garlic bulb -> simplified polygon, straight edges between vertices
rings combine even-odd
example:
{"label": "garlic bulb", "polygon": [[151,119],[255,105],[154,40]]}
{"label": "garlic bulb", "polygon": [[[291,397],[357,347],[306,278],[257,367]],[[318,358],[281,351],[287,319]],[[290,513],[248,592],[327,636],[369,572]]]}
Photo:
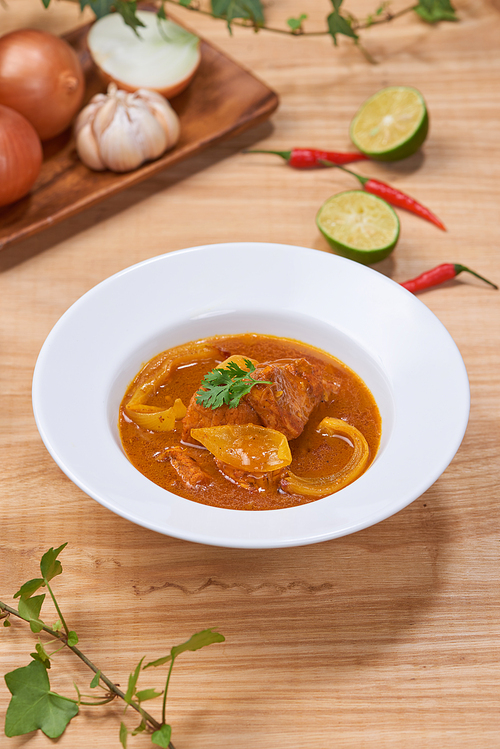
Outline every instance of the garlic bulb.
{"label": "garlic bulb", "polygon": [[119,90],[115,84],[111,83],[106,94],[97,94],[79,114],[75,124],[76,149],[80,158],[87,167],[99,171],[107,169],[116,172],[126,172],[137,168],[143,163],[157,158],[177,143],[180,132],[179,118],[167,100],[155,92],[144,89],[131,93]]}

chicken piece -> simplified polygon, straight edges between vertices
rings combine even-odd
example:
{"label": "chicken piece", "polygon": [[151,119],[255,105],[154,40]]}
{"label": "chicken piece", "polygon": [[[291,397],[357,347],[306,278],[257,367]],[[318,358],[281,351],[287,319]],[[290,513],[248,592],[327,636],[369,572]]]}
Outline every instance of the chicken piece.
{"label": "chicken piece", "polygon": [[[215,409],[208,408],[198,403],[197,402],[197,392],[192,397],[188,406],[186,415],[183,419],[183,426],[181,440],[186,443],[200,444],[191,437],[191,429],[225,425],[230,424],[246,424],[248,423],[260,425],[262,422],[251,406],[243,399],[240,402],[234,409],[225,404]],[[231,360],[235,361],[243,368],[244,357],[237,355],[230,357],[221,363],[217,368],[223,368]],[[254,360],[250,360],[255,365],[259,364]]]}
{"label": "chicken piece", "polygon": [[253,409],[260,418],[263,425],[281,432],[290,440],[300,435],[314,407],[323,401],[329,401],[339,391],[339,385],[323,366],[313,363],[303,358],[298,359],[281,360],[258,366],[252,376],[257,380],[270,380],[272,385],[256,385],[244,399]]}
{"label": "chicken piece", "polygon": [[253,473],[244,471],[233,467],[218,460],[214,460],[218,469],[228,480],[244,489],[263,491],[270,489],[276,489],[284,472],[283,468],[263,473]]}
{"label": "chicken piece", "polygon": [[198,463],[193,455],[186,449],[174,446],[166,449],[156,459],[160,461],[169,459],[171,464],[185,485],[191,488],[209,485],[212,481],[211,477],[203,469]]}

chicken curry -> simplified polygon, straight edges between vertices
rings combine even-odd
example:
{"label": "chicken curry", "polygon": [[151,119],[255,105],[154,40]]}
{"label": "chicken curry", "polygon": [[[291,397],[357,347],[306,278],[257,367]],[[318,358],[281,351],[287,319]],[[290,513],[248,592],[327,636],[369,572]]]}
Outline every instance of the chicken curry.
{"label": "chicken curry", "polygon": [[332,494],[357,479],[373,461],[380,443],[381,418],[373,397],[366,385],[351,369],[327,353],[294,340],[254,334],[211,337],[182,345],[159,354],[145,365],[130,384],[120,406],[119,429],[124,450],[131,463],[150,480],[173,493],[197,502],[227,509],[250,510],[280,509],[304,504]]}

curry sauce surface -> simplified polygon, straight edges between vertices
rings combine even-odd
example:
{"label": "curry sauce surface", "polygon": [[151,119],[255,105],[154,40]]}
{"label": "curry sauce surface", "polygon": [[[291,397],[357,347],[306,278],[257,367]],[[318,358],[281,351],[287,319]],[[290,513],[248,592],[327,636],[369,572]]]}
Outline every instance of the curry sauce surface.
{"label": "curry sauce surface", "polygon": [[[381,434],[381,420],[378,408],[369,389],[355,373],[341,362],[328,354],[300,342],[282,338],[252,334],[205,338],[202,342],[220,349],[229,355],[240,354],[262,363],[289,358],[304,358],[316,365],[319,361],[332,372],[339,385],[339,392],[330,403],[320,403],[312,412],[301,435],[289,443],[293,458],[290,468],[295,474],[303,476],[318,476],[330,474],[341,469],[350,458],[353,449],[343,437],[324,437],[316,432],[318,424],[327,416],[343,419],[358,429],[364,436],[370,448],[369,464],[373,461],[379,446]],[[213,457],[207,450],[201,448],[196,451],[196,460],[214,481],[208,486],[187,487],[181,480],[169,460],[160,461],[156,458],[168,447],[181,445],[182,420],[177,422],[172,432],[153,432],[140,427],[131,420],[124,410],[137,386],[155,371],[168,355],[168,351],[156,356],[144,366],[129,386],[120,406],[119,429],[124,450],[131,463],[150,480],[173,493],[194,501],[227,509],[250,510],[264,510],[285,508],[317,501],[312,497],[287,493],[279,489],[251,490],[235,485],[216,468]],[[178,397],[187,406],[193,394],[197,391],[204,376],[227,357],[215,357],[201,360],[194,358],[171,372],[167,381],[148,397],[146,404],[167,409]]]}

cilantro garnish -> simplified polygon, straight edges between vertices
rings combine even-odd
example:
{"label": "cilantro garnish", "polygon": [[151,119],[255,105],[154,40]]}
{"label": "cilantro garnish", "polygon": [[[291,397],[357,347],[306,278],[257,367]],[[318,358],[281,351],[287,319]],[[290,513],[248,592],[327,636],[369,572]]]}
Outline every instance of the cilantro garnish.
{"label": "cilantro garnish", "polygon": [[225,404],[234,409],[239,403],[242,397],[250,392],[251,388],[256,384],[274,384],[270,381],[258,380],[251,377],[251,373],[255,371],[255,367],[249,359],[244,359],[247,370],[242,369],[236,362],[231,361],[223,368],[215,368],[205,376],[197,393],[196,402],[208,408],[215,409]]}

